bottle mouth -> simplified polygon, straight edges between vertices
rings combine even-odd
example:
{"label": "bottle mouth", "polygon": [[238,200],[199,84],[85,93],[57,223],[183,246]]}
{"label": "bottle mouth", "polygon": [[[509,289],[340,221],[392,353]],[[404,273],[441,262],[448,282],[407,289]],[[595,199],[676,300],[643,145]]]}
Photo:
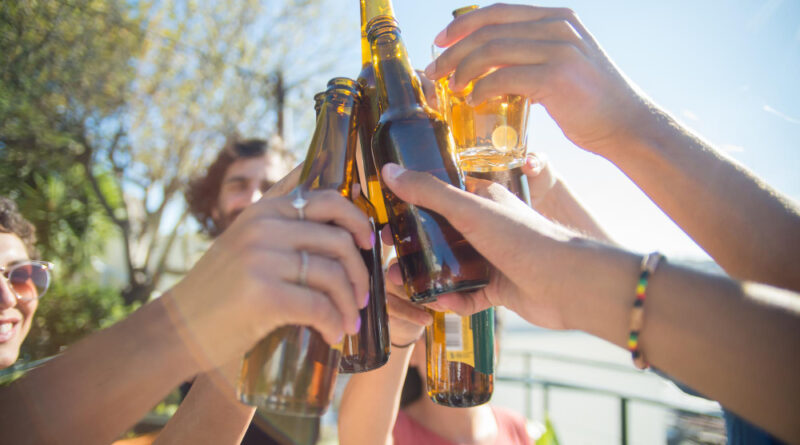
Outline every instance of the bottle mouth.
{"label": "bottle mouth", "polygon": [[372,18],[367,25],[367,38],[371,41],[383,34],[387,32],[400,32],[397,21],[393,16],[387,15],[380,15]]}
{"label": "bottle mouth", "polygon": [[[346,77],[335,77],[328,81],[326,92],[319,94],[323,94],[323,98],[329,94],[339,94],[343,93],[349,95],[355,96],[356,100],[360,100],[361,96],[361,87],[357,81]],[[318,98],[315,94],[315,100]]]}

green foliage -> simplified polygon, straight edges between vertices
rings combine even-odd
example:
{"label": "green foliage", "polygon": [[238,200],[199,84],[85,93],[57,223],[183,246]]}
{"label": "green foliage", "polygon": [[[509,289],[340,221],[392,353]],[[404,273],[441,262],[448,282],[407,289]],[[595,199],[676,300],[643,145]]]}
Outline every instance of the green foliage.
{"label": "green foliage", "polygon": [[21,350],[21,355],[26,360],[38,359],[59,353],[66,347],[92,332],[106,327],[127,316],[135,307],[125,306],[118,290],[101,286],[88,280],[81,283],[62,284],[56,281],[46,295],[39,303],[33,326]]}
{"label": "green foliage", "polygon": [[535,441],[536,445],[559,445],[556,433],[549,416],[545,420],[545,430],[543,434]]}

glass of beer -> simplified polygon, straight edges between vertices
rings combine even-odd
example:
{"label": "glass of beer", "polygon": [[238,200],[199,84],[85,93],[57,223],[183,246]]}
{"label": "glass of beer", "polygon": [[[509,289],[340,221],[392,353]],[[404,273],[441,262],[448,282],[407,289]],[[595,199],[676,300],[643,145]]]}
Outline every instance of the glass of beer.
{"label": "glass of beer", "polygon": [[[453,91],[450,87],[451,75],[438,80],[435,84],[440,111],[451,128],[455,142],[460,167],[468,175],[473,176],[473,173],[504,171],[520,168],[524,163],[527,149],[526,138],[529,110],[529,98],[519,95],[507,94],[495,97],[473,106],[467,103],[466,98],[473,91],[474,81],[470,82],[463,91]],[[473,5],[453,11],[453,16],[457,17],[479,8]],[[432,53],[434,60],[440,55],[441,50],[433,45]]]}

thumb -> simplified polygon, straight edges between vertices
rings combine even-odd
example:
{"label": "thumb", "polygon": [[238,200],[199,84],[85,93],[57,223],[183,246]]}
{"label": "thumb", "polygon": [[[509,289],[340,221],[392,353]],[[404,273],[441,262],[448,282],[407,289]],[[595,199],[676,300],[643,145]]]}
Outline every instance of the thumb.
{"label": "thumb", "polygon": [[389,163],[383,166],[381,177],[386,185],[403,201],[434,211],[445,218],[455,229],[463,234],[470,230],[469,223],[470,218],[464,216],[474,214],[473,210],[481,206],[480,198],[468,192],[447,184],[428,173],[408,170],[394,163]]}

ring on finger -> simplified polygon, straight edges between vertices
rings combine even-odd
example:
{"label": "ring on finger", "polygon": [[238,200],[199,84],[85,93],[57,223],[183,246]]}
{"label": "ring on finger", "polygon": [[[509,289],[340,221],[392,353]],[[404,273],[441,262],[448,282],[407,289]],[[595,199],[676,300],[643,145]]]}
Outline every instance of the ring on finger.
{"label": "ring on finger", "polygon": [[293,192],[294,198],[291,203],[292,207],[298,211],[298,216],[299,220],[305,220],[305,215],[304,210],[308,203],[308,200],[303,197],[302,192],[302,188],[298,185]]}

